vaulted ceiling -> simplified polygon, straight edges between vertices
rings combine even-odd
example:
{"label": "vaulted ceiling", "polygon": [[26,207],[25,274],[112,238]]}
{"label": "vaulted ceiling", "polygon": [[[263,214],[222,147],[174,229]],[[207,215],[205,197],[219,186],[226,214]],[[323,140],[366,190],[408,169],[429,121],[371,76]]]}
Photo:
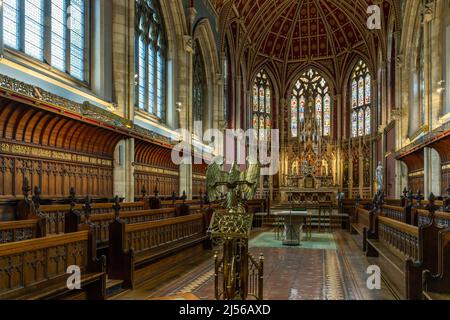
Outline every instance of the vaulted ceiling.
{"label": "vaulted ceiling", "polygon": [[367,20],[367,2],[356,0],[275,0],[271,1],[263,0],[250,1],[246,0],[235,0],[235,4],[238,11],[243,18],[251,39],[258,53],[273,58],[288,62],[296,61],[311,58],[328,58],[333,57],[345,50],[358,47],[365,44],[367,28],[365,24]]}
{"label": "vaulted ceiling", "polygon": [[[387,21],[391,10],[390,1],[366,0],[227,0],[215,2],[221,15],[222,24],[229,28],[234,37],[237,54],[246,59],[250,69],[264,61],[271,61],[285,71],[279,70],[282,74],[286,72],[286,66],[303,64],[313,61],[327,65],[328,69],[334,73],[339,73],[340,65],[347,55],[355,53],[375,59],[377,47],[380,39],[384,34],[382,30],[373,31],[368,29],[367,22],[369,15],[367,11],[369,5],[382,3],[383,22]],[[282,78],[287,76],[279,74]],[[228,11],[224,16],[223,11]]]}

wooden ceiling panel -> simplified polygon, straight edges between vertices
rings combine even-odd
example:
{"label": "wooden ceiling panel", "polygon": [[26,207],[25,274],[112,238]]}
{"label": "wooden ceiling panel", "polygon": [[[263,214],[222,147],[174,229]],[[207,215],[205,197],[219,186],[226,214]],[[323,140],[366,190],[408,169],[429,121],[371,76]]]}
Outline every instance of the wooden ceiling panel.
{"label": "wooden ceiling panel", "polygon": [[125,138],[125,136],[117,132],[85,123],[82,121],[77,120],[47,111],[5,98],[0,98],[0,138],[6,140],[29,144],[61,149],[86,154],[90,154],[112,158],[115,147],[120,140]]}

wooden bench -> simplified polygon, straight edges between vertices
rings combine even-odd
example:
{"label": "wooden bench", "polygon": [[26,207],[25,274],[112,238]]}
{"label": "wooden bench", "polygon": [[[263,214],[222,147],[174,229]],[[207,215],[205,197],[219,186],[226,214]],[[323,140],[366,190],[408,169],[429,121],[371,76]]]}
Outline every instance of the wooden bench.
{"label": "wooden bench", "polygon": [[362,245],[363,251],[366,251],[367,232],[370,228],[371,224],[370,222],[371,218],[371,214],[368,210],[361,208],[357,208],[351,220],[350,226],[350,230],[351,234],[357,234],[361,236],[362,236]]}
{"label": "wooden bench", "polygon": [[339,213],[346,213],[350,215],[352,217],[355,213],[356,208],[359,207],[363,208],[367,210],[371,210],[373,203],[372,204],[372,199],[343,199],[340,203],[340,204],[339,208],[341,212]]}
{"label": "wooden bench", "polygon": [[450,229],[439,231],[438,262],[438,267],[435,273],[430,270],[425,270],[423,274],[423,295],[426,300],[450,300]]}
{"label": "wooden bench", "polygon": [[[9,243],[0,245],[0,299],[17,299],[26,300],[49,299],[104,299],[105,295],[106,274],[105,269],[105,259],[96,260],[95,240],[91,230],[85,230],[80,232]],[[66,273],[69,266],[78,266],[81,270],[81,290],[68,290],[67,281],[70,275]]]}
{"label": "wooden bench", "polygon": [[[127,224],[140,223],[151,221],[163,220],[176,217],[176,208],[168,208],[166,209],[146,210],[130,212],[120,212],[119,215],[120,220]],[[103,249],[108,247],[109,241],[109,227],[111,222],[113,222],[117,215],[116,213],[110,213],[106,214],[98,214],[89,217],[89,223],[94,225],[95,234],[97,242],[97,249]],[[80,225],[86,222],[86,218],[76,215],[72,215],[71,219],[75,220],[68,225],[72,226],[65,229],[69,232],[77,231]]]}
{"label": "wooden bench", "polygon": [[437,239],[439,231],[442,229],[434,224],[425,225],[421,227],[413,226],[378,214],[375,218],[375,223],[373,237],[367,239],[367,257],[378,257],[376,264],[381,268],[383,277],[387,282],[395,294],[400,298],[405,299],[418,300],[422,298],[422,272],[427,269],[436,270],[437,266]]}
{"label": "wooden bench", "polygon": [[384,199],[385,204],[389,206],[398,207],[406,207],[407,203],[406,198],[396,199],[392,199],[386,198],[388,199]]}
{"label": "wooden bench", "polygon": [[109,267],[108,273],[110,278],[123,280],[125,286],[133,288],[136,284],[156,276],[162,271],[183,260],[188,259],[204,250],[207,238],[204,214],[197,214],[158,221],[134,224],[127,224],[117,219],[110,224]]}
{"label": "wooden bench", "polygon": [[382,205],[381,210],[384,216],[407,224],[414,224],[413,221],[412,214],[412,210],[411,206],[401,207],[403,206]]}
{"label": "wooden bench", "polygon": [[201,205],[201,200],[164,200],[162,201],[161,202],[161,208],[168,208],[175,207],[178,205],[182,205],[183,203],[187,205]]}
{"label": "wooden bench", "polygon": [[[420,209],[415,211],[415,225],[421,226],[424,225],[428,224],[431,222],[431,218],[429,212],[429,211]],[[435,212],[434,216],[436,224],[444,228],[450,228],[450,213],[438,211],[439,212]]]}
{"label": "wooden bench", "polygon": [[[62,234],[66,232],[66,218],[70,215],[78,213],[80,216],[84,209],[85,205],[79,204],[57,205],[39,206],[34,213],[26,218],[31,219],[41,219],[45,230],[45,234],[48,235]],[[109,214],[114,214],[114,203],[95,203],[90,205],[91,207],[90,212],[91,216]],[[135,203],[120,203],[120,212],[130,212],[142,210],[147,207],[144,202],[139,202]]]}
{"label": "wooden bench", "polygon": [[0,244],[2,244],[33,239],[39,237],[43,237],[44,233],[39,219],[32,219],[30,220],[0,222]]}

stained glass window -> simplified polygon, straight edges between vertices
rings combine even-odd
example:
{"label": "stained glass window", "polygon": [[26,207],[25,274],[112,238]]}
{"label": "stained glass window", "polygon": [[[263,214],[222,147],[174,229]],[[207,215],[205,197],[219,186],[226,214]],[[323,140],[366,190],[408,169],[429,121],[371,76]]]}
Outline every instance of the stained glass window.
{"label": "stained glass window", "polygon": [[369,107],[367,107],[365,111],[365,134],[367,135],[371,134],[371,108]]}
{"label": "stained glass window", "polygon": [[260,87],[259,92],[260,101],[259,102],[259,111],[262,113],[266,112],[265,111],[265,89],[262,87]]}
{"label": "stained glass window", "polygon": [[302,122],[302,124],[305,120],[305,109],[306,101],[304,96],[301,96],[300,99],[299,118],[300,122]]}
{"label": "stained glass window", "polygon": [[364,124],[364,119],[365,113],[363,109],[359,109],[358,114],[358,134],[359,136],[363,136],[364,134],[364,125],[359,125],[360,123]]}
{"label": "stained glass window", "polygon": [[371,103],[371,78],[370,74],[367,74],[365,80],[365,104],[367,105]]}
{"label": "stained glass window", "polygon": [[204,112],[206,107],[206,77],[205,66],[203,56],[201,50],[200,44],[196,40],[194,45],[193,68],[194,73],[193,78],[193,121],[203,121]]}
{"label": "stained glass window", "polygon": [[358,135],[358,114],[356,110],[352,112],[352,136],[355,137]]}
{"label": "stained glass window", "polygon": [[259,95],[258,86],[255,84],[253,87],[253,111],[259,111]]}
{"label": "stained glass window", "polygon": [[[253,128],[257,129],[258,127],[259,122],[259,118],[258,114],[255,113],[253,116]],[[257,138],[258,134],[258,130],[255,130],[255,138]]]}
{"label": "stained glass window", "polygon": [[271,112],[271,92],[269,88],[266,88],[266,99],[265,104],[266,108],[265,112],[268,114],[272,113]]}
{"label": "stained glass window", "polygon": [[297,99],[296,97],[292,97],[291,104],[291,131],[292,137],[297,137],[298,135],[298,119],[297,121],[298,111]]}
{"label": "stained glass window", "polygon": [[324,98],[324,108],[323,112],[324,120],[324,127],[323,125],[324,131],[324,135],[326,136],[330,135],[331,121],[331,98],[329,94],[326,94]]}
{"label": "stained glass window", "polygon": [[[155,116],[160,119],[164,119],[165,115],[165,94],[166,72],[166,47],[165,34],[159,9],[152,0],[136,0],[138,4],[135,18],[140,22],[136,24],[136,48],[138,48],[136,54],[136,84],[136,107]],[[196,96],[194,88],[194,102]],[[84,0],[76,0],[81,2]]]}
{"label": "stained glass window", "polygon": [[352,82],[352,108],[356,108],[358,105],[358,87],[356,80]]}
{"label": "stained glass window", "polygon": [[39,0],[4,0],[3,23],[3,33],[4,43],[7,48],[20,51],[40,61],[48,63],[53,67],[78,79],[84,81],[87,66],[86,41],[87,36],[86,27],[86,0],[53,0],[49,1]]}
{"label": "stained glass window", "polygon": [[319,94],[316,98],[315,109],[316,113],[316,117],[317,123],[319,127],[320,133],[322,133],[322,123],[323,101],[322,97]]}
{"label": "stained glass window", "polygon": [[317,72],[311,69],[302,74],[296,82],[292,91],[291,104],[291,134],[293,138],[298,138],[298,130],[301,129],[305,122],[305,114],[307,106],[307,101],[312,100],[311,108],[312,108],[312,116],[316,121],[319,128],[319,132],[324,136],[329,136],[331,133],[331,114],[332,102],[327,81]]}
{"label": "stained glass window", "polygon": [[352,137],[356,137],[360,136],[369,135],[372,133],[371,120],[371,112],[372,96],[371,81],[372,79],[367,66],[363,61],[359,61],[354,70],[351,80],[351,104],[352,112],[351,131]]}
{"label": "stained glass window", "polygon": [[253,102],[252,100],[253,108],[253,128],[259,132],[258,136],[261,140],[270,138],[270,135],[265,135],[263,130],[272,129],[272,120],[271,116],[272,108],[272,102],[271,85],[268,77],[265,71],[261,70],[257,75],[254,81],[253,90]]}

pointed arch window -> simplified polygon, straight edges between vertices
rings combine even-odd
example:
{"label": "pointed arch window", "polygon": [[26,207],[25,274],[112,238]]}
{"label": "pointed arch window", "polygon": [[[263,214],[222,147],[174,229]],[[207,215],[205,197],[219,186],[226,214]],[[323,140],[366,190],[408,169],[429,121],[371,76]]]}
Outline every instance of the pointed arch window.
{"label": "pointed arch window", "polygon": [[257,75],[254,81],[253,86],[252,104],[253,106],[253,128],[257,133],[257,140],[269,139],[271,136],[265,136],[263,129],[272,130],[272,91],[270,81],[266,73],[262,69]]}
{"label": "pointed arch window", "polygon": [[352,112],[351,121],[351,133],[352,137],[359,137],[372,134],[372,111],[371,107],[372,101],[372,92],[371,83],[372,79],[368,67],[363,61],[359,61],[352,74],[351,81],[351,108]]}
{"label": "pointed arch window", "polygon": [[3,0],[3,38],[6,48],[21,52],[39,61],[47,63],[54,68],[67,74],[80,81],[87,81],[87,69],[88,63],[87,44],[89,40],[89,31],[87,25],[89,14],[89,0]]}
{"label": "pointed arch window", "polygon": [[193,121],[203,121],[206,99],[206,87],[207,89],[205,66],[203,57],[199,43],[196,40],[194,44],[193,67]]}
{"label": "pointed arch window", "polygon": [[137,109],[147,112],[155,116],[161,120],[164,120],[166,111],[165,105],[166,63],[166,47],[167,47],[162,19],[159,9],[152,0],[136,0],[136,60],[136,100],[135,104]]}
{"label": "pointed arch window", "polygon": [[292,91],[291,102],[291,137],[296,138],[299,136],[299,130],[305,122],[305,114],[308,101],[313,101],[314,113],[314,117],[318,126],[320,135],[325,136],[331,136],[331,123],[332,101],[328,84],[324,78],[316,71],[309,69],[308,71],[302,74],[296,82]]}

